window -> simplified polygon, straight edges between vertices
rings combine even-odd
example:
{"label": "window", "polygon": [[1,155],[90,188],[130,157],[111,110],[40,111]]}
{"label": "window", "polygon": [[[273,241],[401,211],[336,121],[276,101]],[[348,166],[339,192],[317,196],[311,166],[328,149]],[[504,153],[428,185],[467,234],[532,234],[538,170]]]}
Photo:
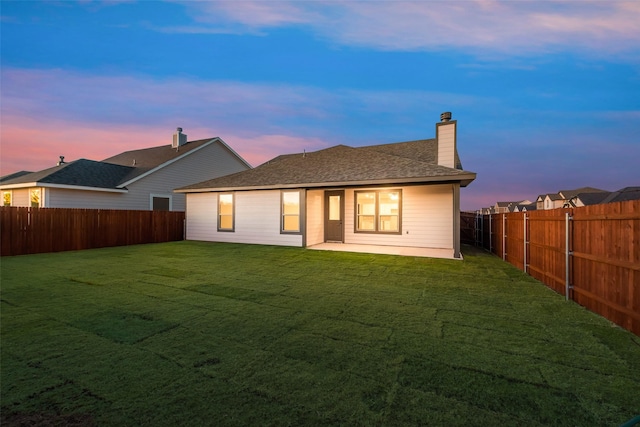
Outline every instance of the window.
{"label": "window", "polygon": [[356,215],[355,223],[357,232],[384,233],[393,233],[398,234],[401,232],[400,223],[401,197],[402,195],[401,190],[380,190],[376,191],[355,191]]}
{"label": "window", "polygon": [[218,199],[218,231],[234,231],[234,193],[225,193],[223,194],[219,194]]}
{"label": "window", "polygon": [[170,209],[170,200],[172,200],[168,197],[154,197],[156,196],[152,197],[152,210],[155,211],[169,211]]}
{"label": "window", "polygon": [[30,190],[30,206],[33,207],[40,207],[41,201],[41,191],[39,188],[35,189]]}
{"label": "window", "polygon": [[282,215],[281,228],[281,232],[286,233],[297,233],[301,231],[300,222],[300,191],[283,191],[281,194],[281,209]]}
{"label": "window", "polygon": [[3,205],[4,206],[11,206],[12,200],[12,192],[10,191],[5,191],[2,193]]}

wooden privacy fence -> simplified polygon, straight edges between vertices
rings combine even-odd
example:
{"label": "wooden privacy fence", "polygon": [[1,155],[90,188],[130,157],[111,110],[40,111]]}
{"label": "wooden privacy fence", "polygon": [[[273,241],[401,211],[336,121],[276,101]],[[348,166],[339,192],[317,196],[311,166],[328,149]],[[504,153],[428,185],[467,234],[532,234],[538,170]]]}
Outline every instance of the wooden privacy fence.
{"label": "wooden privacy fence", "polygon": [[0,248],[2,256],[42,253],[96,248],[183,240],[185,212],[82,209],[11,207],[0,207]]}
{"label": "wooden privacy fence", "polygon": [[640,200],[573,208],[476,216],[475,242],[544,283],[557,292],[640,336]]}

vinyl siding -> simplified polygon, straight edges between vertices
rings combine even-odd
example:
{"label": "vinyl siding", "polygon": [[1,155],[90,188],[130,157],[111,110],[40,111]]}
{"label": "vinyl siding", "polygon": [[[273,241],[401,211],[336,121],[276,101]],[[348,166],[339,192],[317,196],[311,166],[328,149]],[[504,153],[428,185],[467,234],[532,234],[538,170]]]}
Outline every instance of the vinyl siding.
{"label": "vinyl siding", "polygon": [[[64,208],[110,209],[139,210],[151,210],[151,203],[150,194],[160,195],[170,197],[173,211],[184,211],[186,206],[185,194],[172,192],[176,188],[248,169],[236,156],[231,153],[221,144],[214,142],[161,169],[139,180],[127,185],[128,193],[114,193],[99,191],[47,188],[46,206]],[[25,200],[17,199],[13,206],[29,206],[28,191]],[[16,193],[24,190],[12,190]]]}
{"label": "vinyl siding", "polygon": [[307,233],[306,244],[308,246],[324,242],[324,190],[312,190],[307,192],[307,216],[306,229]]}
{"label": "vinyl siding", "polygon": [[30,189],[12,189],[12,201],[11,206],[21,207],[30,206],[29,193]]}
{"label": "vinyl siding", "polygon": [[355,217],[354,190],[346,191],[345,222],[345,243],[434,248],[453,248],[453,190],[450,184],[443,185],[413,186],[402,188],[402,234],[379,234],[355,233]]}
{"label": "vinyl siding", "polygon": [[[345,189],[345,243],[396,246],[454,249],[454,193],[452,184],[430,185],[402,187],[402,234],[380,234],[356,233],[354,229],[354,189]],[[196,240],[294,246],[303,246],[302,235],[280,235],[280,190],[270,190],[268,191],[241,191],[235,193],[235,232],[217,232],[217,193],[191,193],[187,195],[187,240]],[[306,245],[310,246],[324,241],[324,190],[311,190],[307,192],[306,223]],[[377,186],[374,190],[383,190]]]}
{"label": "vinyl siding", "polygon": [[234,193],[235,197],[235,232],[217,232],[217,193],[188,194],[186,215],[187,221],[187,240],[200,240],[207,241],[292,246],[302,247],[302,234],[280,234],[280,190],[271,191],[251,191]]}

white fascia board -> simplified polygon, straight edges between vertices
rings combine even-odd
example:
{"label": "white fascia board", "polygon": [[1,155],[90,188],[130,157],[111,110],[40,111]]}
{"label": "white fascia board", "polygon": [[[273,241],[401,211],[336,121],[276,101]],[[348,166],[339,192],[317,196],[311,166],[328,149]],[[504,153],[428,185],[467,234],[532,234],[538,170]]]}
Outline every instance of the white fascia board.
{"label": "white fascia board", "polygon": [[110,188],[105,188],[85,186],[70,185],[64,184],[45,183],[39,182],[30,182],[28,183],[20,183],[1,186],[0,187],[3,190],[11,189],[28,188],[36,187],[49,188],[55,188],[75,190],[88,191],[108,192],[117,193],[128,193],[128,189]]}
{"label": "white fascia board", "polygon": [[214,138],[216,139],[228,150],[250,169],[254,168],[242,157],[234,150],[220,138]]}
{"label": "white fascia board", "polygon": [[237,191],[268,190],[298,188],[314,188],[337,187],[369,186],[388,185],[403,185],[451,182],[459,182],[463,187],[467,185],[477,177],[475,173],[451,176],[442,176],[406,179],[388,179],[357,181],[335,182],[305,183],[282,184],[259,186],[231,187],[221,187],[173,190],[174,192],[181,193],[195,193],[214,192]]}
{"label": "white fascia board", "polygon": [[130,180],[119,185],[118,188],[122,188],[127,186],[167,166],[175,162],[208,146],[217,141],[221,141],[218,137],[212,139],[206,143],[183,154],[177,157],[159,165],[152,169]]}

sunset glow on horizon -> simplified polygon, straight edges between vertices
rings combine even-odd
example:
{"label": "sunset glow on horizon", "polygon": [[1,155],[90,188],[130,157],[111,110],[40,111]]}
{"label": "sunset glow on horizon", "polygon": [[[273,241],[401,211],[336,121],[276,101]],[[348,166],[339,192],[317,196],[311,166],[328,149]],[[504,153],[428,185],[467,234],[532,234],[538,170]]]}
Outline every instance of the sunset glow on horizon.
{"label": "sunset glow on horizon", "polygon": [[306,2],[293,1],[189,2],[31,2],[2,2],[0,176],[23,170],[38,171],[55,165],[58,158],[101,160],[125,151],[168,144],[176,127],[182,127],[190,140],[219,137],[254,167],[280,154],[317,150],[340,144],[359,146],[432,138],[441,112],[450,111],[458,122],[458,150],[465,170],[477,172],[477,180],[461,191],[461,208],[470,210],[507,200],[532,200],[539,194],[587,186],[611,191],[640,184],[640,25],[640,2],[510,2],[492,1],[446,2]]}

